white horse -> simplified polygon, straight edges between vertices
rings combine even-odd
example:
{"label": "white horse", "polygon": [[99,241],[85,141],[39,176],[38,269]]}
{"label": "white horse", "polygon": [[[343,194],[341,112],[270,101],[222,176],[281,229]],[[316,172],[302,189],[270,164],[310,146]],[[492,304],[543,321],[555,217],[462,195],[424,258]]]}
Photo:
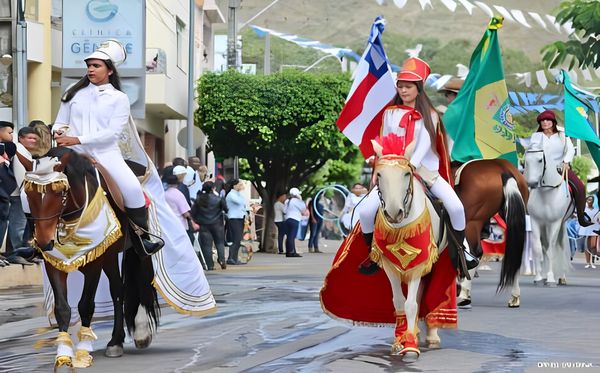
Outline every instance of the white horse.
{"label": "white horse", "polygon": [[[384,270],[390,282],[393,294],[393,300],[396,316],[395,341],[392,346],[392,354],[402,355],[404,361],[415,361],[420,355],[418,343],[418,316],[424,317],[427,327],[426,341],[429,347],[439,347],[440,341],[437,331],[438,324],[430,323],[427,315],[418,315],[422,297],[428,289],[424,288],[421,278],[430,272],[439,255],[446,246],[446,232],[441,233],[444,237],[440,240],[440,220],[433,206],[427,197],[422,184],[415,179],[412,167],[407,159],[398,155],[382,155],[382,146],[373,141],[374,148],[378,158],[375,168],[378,179],[378,190],[381,204],[376,218],[374,236],[371,258]],[[406,284],[407,294],[403,293],[402,284]]]}
{"label": "white horse", "polygon": [[544,151],[535,144],[525,152],[525,179],[531,189],[528,204],[528,209],[531,219],[531,244],[534,261],[534,270],[536,274],[534,281],[536,284],[543,280],[545,284],[552,287],[556,286],[556,276],[559,276],[559,284],[566,284],[566,274],[570,267],[569,260],[570,251],[565,222],[573,212],[574,208],[565,175],[560,173],[560,165],[546,157]]}

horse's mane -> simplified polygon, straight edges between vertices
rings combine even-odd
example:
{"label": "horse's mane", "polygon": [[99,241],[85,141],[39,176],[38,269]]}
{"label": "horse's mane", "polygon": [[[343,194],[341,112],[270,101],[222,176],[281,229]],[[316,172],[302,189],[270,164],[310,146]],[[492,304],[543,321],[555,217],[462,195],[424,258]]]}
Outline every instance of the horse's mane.
{"label": "horse's mane", "polygon": [[84,185],[86,176],[89,175],[88,181],[92,187],[97,188],[98,186],[95,169],[90,160],[86,157],[81,155],[70,148],[62,147],[54,147],[49,150],[46,156],[61,159],[64,155],[69,154],[69,158],[64,171],[71,185],[76,184]]}
{"label": "horse's mane", "polygon": [[402,138],[394,133],[391,133],[387,135],[382,137],[378,137],[374,140],[382,146],[382,154],[385,155],[391,154],[400,155],[404,155],[404,142]]}

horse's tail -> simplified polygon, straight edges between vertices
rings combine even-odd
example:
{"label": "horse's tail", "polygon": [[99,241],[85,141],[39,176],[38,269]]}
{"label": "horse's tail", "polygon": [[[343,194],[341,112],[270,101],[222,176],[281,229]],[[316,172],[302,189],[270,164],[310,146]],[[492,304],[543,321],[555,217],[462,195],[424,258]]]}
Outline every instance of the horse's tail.
{"label": "horse's tail", "polygon": [[124,290],[124,312],[126,325],[130,336],[135,330],[135,318],[140,304],[146,311],[150,323],[150,327],[155,331],[159,323],[160,311],[157,297],[157,293],[152,283],[154,278],[154,271],[151,257],[141,258],[131,247],[124,252],[123,268]]}
{"label": "horse's tail", "polygon": [[501,210],[501,214],[505,221],[507,226],[505,234],[505,253],[503,258],[499,284],[497,288],[498,293],[507,287],[513,285],[515,276],[520,269],[525,240],[525,219],[526,213],[524,201],[515,178],[510,172],[506,171],[501,175],[503,184],[504,198],[504,204]]}

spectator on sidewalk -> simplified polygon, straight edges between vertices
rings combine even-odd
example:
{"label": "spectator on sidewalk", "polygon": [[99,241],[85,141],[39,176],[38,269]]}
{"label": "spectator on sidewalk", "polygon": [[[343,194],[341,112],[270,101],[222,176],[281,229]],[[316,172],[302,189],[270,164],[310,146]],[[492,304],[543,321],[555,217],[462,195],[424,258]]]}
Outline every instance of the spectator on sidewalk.
{"label": "spectator on sidewalk", "polygon": [[231,245],[229,245],[229,253],[227,261],[227,264],[236,265],[246,264],[242,262],[238,258],[241,241],[243,237],[244,221],[248,204],[244,196],[240,193],[245,187],[241,181],[237,179],[234,179],[229,182],[229,185],[232,189],[227,193],[226,200],[228,211],[227,215],[228,219],[228,228],[231,240]]}
{"label": "spectator on sidewalk", "polygon": [[[7,230],[10,207],[10,196],[17,187],[16,181],[12,170],[11,163],[16,152],[16,145],[12,142],[13,138],[13,131],[14,127],[12,123],[4,121],[0,121],[0,244],[4,241],[5,235]],[[7,245],[7,253],[9,253],[9,245]]]}
{"label": "spectator on sidewalk", "polygon": [[202,189],[202,184],[207,178],[207,167],[202,165],[201,166],[200,157],[193,156],[188,159],[188,165],[186,169],[187,172],[182,182],[187,186],[189,190],[190,198],[192,205],[197,197],[198,193],[200,193]]}
{"label": "spectator on sidewalk", "polygon": [[[182,225],[186,231],[196,231],[199,229],[198,225],[194,222],[190,213],[191,208],[184,196],[178,188],[179,181],[175,175],[170,175],[164,178],[168,186],[165,195],[166,202],[174,213],[179,219]],[[205,263],[201,264],[206,268]]]}
{"label": "spectator on sidewalk", "polygon": [[205,181],[203,185],[202,189],[192,208],[191,214],[194,221],[200,225],[199,238],[201,248],[208,270],[214,270],[214,262],[212,256],[213,241],[217,250],[218,262],[222,269],[226,269],[225,253],[224,248],[224,227],[223,214],[228,212],[228,208],[225,200],[216,194],[214,183],[210,181]]}
{"label": "spectator on sidewalk", "polygon": [[595,269],[596,267],[591,260],[591,256],[597,252],[597,243],[598,235],[593,231],[598,231],[600,228],[600,224],[597,223],[597,218],[596,216],[600,210],[595,202],[594,196],[588,196],[586,199],[586,204],[584,213],[595,223],[591,225],[586,227],[580,227],[579,231],[579,235],[587,237],[586,242],[586,248],[584,254],[586,263],[584,268],[590,268]]}
{"label": "spectator on sidewalk", "polygon": [[277,242],[278,254],[284,254],[285,252],[283,241],[286,233],[285,228],[285,202],[287,198],[287,194],[284,192],[278,192],[277,195],[277,199],[274,205],[274,221],[278,231],[278,238]]}
{"label": "spectator on sidewalk", "polygon": [[[33,233],[27,226],[27,219],[22,207],[21,196],[21,191],[26,170],[19,158],[15,156],[13,159],[12,165],[16,183],[18,187],[14,190],[10,197],[10,206],[8,232],[8,237],[13,249],[26,246]],[[18,132],[18,142],[16,145],[17,152],[29,161],[34,160],[32,155],[37,149],[39,137],[32,127],[23,127]]]}
{"label": "spectator on sidewalk", "polygon": [[294,187],[289,190],[289,198],[286,202],[285,216],[286,216],[285,226],[286,234],[286,257],[303,257],[296,252],[295,243],[295,239],[302,217],[308,215],[308,211],[304,202],[302,199],[301,193],[299,189]]}
{"label": "spectator on sidewalk", "polygon": [[323,218],[322,218],[324,210],[323,204],[321,202],[320,198],[316,200],[316,194],[315,197],[311,199],[310,203],[308,204],[309,218],[309,226],[310,232],[308,246],[309,252],[320,253],[318,241],[323,223]]}

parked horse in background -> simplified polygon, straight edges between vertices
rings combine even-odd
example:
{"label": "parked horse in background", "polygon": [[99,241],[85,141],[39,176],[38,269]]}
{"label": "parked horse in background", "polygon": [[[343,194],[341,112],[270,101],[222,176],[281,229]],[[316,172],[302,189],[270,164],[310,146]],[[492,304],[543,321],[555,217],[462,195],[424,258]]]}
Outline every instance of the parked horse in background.
{"label": "parked horse in background", "polygon": [[[92,364],[92,341],[97,338],[90,326],[94,312],[94,300],[102,270],[108,278],[114,309],[114,322],[112,336],[104,354],[109,357],[122,356],[124,339],[123,316],[137,348],[148,347],[158,323],[159,311],[156,291],[152,285],[154,274],[151,257],[141,257],[133,250],[125,250],[123,258],[123,278],[119,271],[118,254],[137,240],[129,240],[129,224],[127,218],[105,194],[101,184],[99,175],[89,159],[66,148],[52,148],[45,157],[38,160],[36,169],[27,171],[24,187],[31,212],[31,218],[35,224],[33,246],[42,253],[48,278],[53,291],[55,304],[54,312],[59,328],[55,369],[64,366],[87,367]],[[81,320],[81,328],[78,333],[79,342],[74,353],[73,346],[68,330],[71,318],[71,310],[67,296],[67,273],[76,270],[81,271],[86,277],[78,307]]]}
{"label": "parked horse in background", "polygon": [[559,276],[559,284],[566,284],[566,275],[570,266],[569,262],[570,252],[565,222],[575,209],[568,188],[565,174],[561,174],[560,166],[546,157],[543,149],[534,145],[525,152],[525,178],[531,189],[528,205],[528,210],[531,217],[531,241],[535,275],[534,284],[543,281],[547,286],[556,287],[556,276]]}
{"label": "parked horse in background", "polygon": [[[500,214],[507,224],[506,235],[506,248],[502,263],[498,291],[502,290],[507,287],[512,287],[508,306],[512,308],[520,306],[520,291],[518,279],[525,241],[525,225],[526,205],[528,198],[528,191],[527,184],[522,174],[508,161],[501,159],[487,159],[469,162],[459,169],[459,175],[456,181],[455,190],[464,205],[466,221],[466,238],[473,254],[481,258],[482,250],[480,245],[482,230],[496,213]],[[471,280],[465,279],[461,281],[461,289],[459,296],[461,307],[470,307],[471,301]],[[470,272],[472,278],[475,271],[473,268]]]}

